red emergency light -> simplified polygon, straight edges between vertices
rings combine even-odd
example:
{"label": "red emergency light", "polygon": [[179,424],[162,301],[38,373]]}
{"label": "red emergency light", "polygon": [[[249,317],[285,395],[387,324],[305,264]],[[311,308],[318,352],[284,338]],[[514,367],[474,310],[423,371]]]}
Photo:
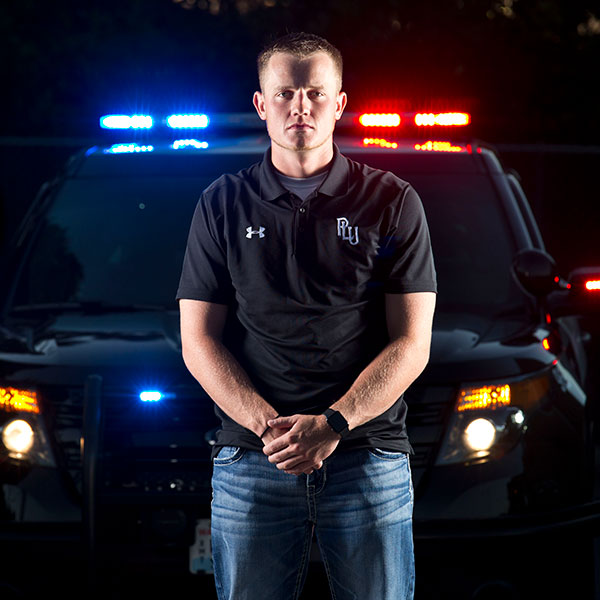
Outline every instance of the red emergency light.
{"label": "red emergency light", "polygon": [[363,138],[363,146],[367,147],[373,145],[384,148],[390,148],[394,149],[398,148],[398,142],[392,142],[382,138]]}
{"label": "red emergency light", "polygon": [[398,127],[401,122],[401,116],[397,113],[364,113],[359,116],[359,123],[365,127]]}
{"label": "red emergency light", "polygon": [[423,143],[418,143],[413,146],[417,150],[431,152],[452,152],[456,153],[461,152],[468,152],[471,150],[465,146],[457,145],[449,141],[436,141],[430,140]]}
{"label": "red emergency light", "polygon": [[464,112],[449,112],[429,113],[421,112],[383,113],[369,112],[358,115],[358,122],[365,127],[398,127],[405,121],[418,127],[432,127],[436,126],[445,127],[457,127],[469,125],[471,122],[471,114]]}
{"label": "red emergency light", "polygon": [[470,113],[456,112],[446,112],[442,113],[417,113],[414,117],[414,123],[418,126],[465,126],[470,124],[471,118]]}
{"label": "red emergency light", "polygon": [[585,282],[585,286],[586,290],[591,291],[600,291],[600,280],[589,280]]}

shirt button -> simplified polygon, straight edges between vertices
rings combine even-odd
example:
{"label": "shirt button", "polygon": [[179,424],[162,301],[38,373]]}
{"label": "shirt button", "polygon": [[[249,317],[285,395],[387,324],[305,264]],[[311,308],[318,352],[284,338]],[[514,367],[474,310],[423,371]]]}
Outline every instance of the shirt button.
{"label": "shirt button", "polygon": [[299,210],[300,213],[305,213],[306,211],[306,209],[302,207]]}

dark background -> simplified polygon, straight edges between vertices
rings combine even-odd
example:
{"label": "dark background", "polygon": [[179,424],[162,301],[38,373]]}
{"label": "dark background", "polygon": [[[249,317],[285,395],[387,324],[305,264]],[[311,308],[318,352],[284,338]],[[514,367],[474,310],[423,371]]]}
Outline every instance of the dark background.
{"label": "dark background", "polygon": [[473,135],[497,146],[507,166],[517,168],[551,251],[566,272],[576,265],[600,263],[600,246],[595,240],[600,214],[596,178],[600,160],[599,60],[600,56],[600,4],[593,0],[184,0],[3,0],[0,10],[0,54],[3,84],[0,96],[0,204],[3,208],[1,234],[6,241],[42,182],[53,175],[71,152],[97,140],[99,115],[110,113],[213,112],[252,110],[251,96],[257,85],[255,57],[263,42],[289,31],[304,30],[323,35],[340,48],[345,58],[344,88],[350,96],[347,110],[466,109],[473,114]]}
{"label": "dark background", "polygon": [[[593,0],[0,0],[0,64],[2,68],[0,102],[0,253],[42,183],[55,174],[70,154],[99,140],[98,117],[104,114],[252,111],[251,96],[257,85],[255,57],[263,42],[289,31],[303,30],[323,35],[342,50],[345,61],[344,87],[349,96],[348,110],[468,109],[473,115],[473,135],[497,147],[506,166],[518,170],[548,246],[565,275],[577,265],[600,265],[598,176],[600,167],[600,1]],[[457,577],[450,556],[475,573],[477,568],[472,556],[456,554],[455,549],[435,548],[434,578],[452,589]],[[573,574],[570,564],[578,561],[577,547],[567,542],[544,572]],[[509,571],[522,568],[529,578],[529,560],[518,564],[507,562]],[[530,554],[534,558],[539,549],[533,545]],[[515,549],[507,547],[509,559]]]}

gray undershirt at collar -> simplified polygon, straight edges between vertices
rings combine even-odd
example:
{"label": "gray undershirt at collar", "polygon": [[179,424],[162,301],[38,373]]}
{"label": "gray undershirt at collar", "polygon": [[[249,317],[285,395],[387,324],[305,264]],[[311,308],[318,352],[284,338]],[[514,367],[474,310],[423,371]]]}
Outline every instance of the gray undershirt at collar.
{"label": "gray undershirt at collar", "polygon": [[328,174],[328,170],[324,172],[313,176],[302,178],[296,178],[287,176],[277,172],[277,176],[281,184],[288,190],[303,200],[304,200],[316,190],[326,178]]}

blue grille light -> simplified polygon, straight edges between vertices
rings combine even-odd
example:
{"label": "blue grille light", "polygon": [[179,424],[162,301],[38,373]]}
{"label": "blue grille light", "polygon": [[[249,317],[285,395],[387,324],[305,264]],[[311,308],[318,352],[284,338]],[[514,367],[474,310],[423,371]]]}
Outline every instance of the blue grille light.
{"label": "blue grille light", "polygon": [[203,114],[175,114],[167,117],[166,122],[169,127],[174,128],[206,128],[209,123],[209,119],[207,115]]}
{"label": "blue grille light", "polygon": [[104,150],[104,153],[111,153],[115,154],[128,153],[151,152],[155,149],[152,145],[140,145],[133,143],[126,144],[122,143],[120,144],[114,144],[109,148]]}
{"label": "blue grille light", "polygon": [[204,141],[200,141],[196,139],[180,139],[182,140],[177,140],[173,142],[172,147],[175,150],[187,148],[204,149],[208,148],[208,142]]}
{"label": "blue grille light", "polygon": [[151,116],[145,115],[105,115],[100,118],[100,127],[106,129],[150,129],[153,125],[153,120]]}
{"label": "blue grille light", "polygon": [[164,397],[162,393],[158,391],[144,391],[140,393],[140,400],[144,402],[158,402]]}

